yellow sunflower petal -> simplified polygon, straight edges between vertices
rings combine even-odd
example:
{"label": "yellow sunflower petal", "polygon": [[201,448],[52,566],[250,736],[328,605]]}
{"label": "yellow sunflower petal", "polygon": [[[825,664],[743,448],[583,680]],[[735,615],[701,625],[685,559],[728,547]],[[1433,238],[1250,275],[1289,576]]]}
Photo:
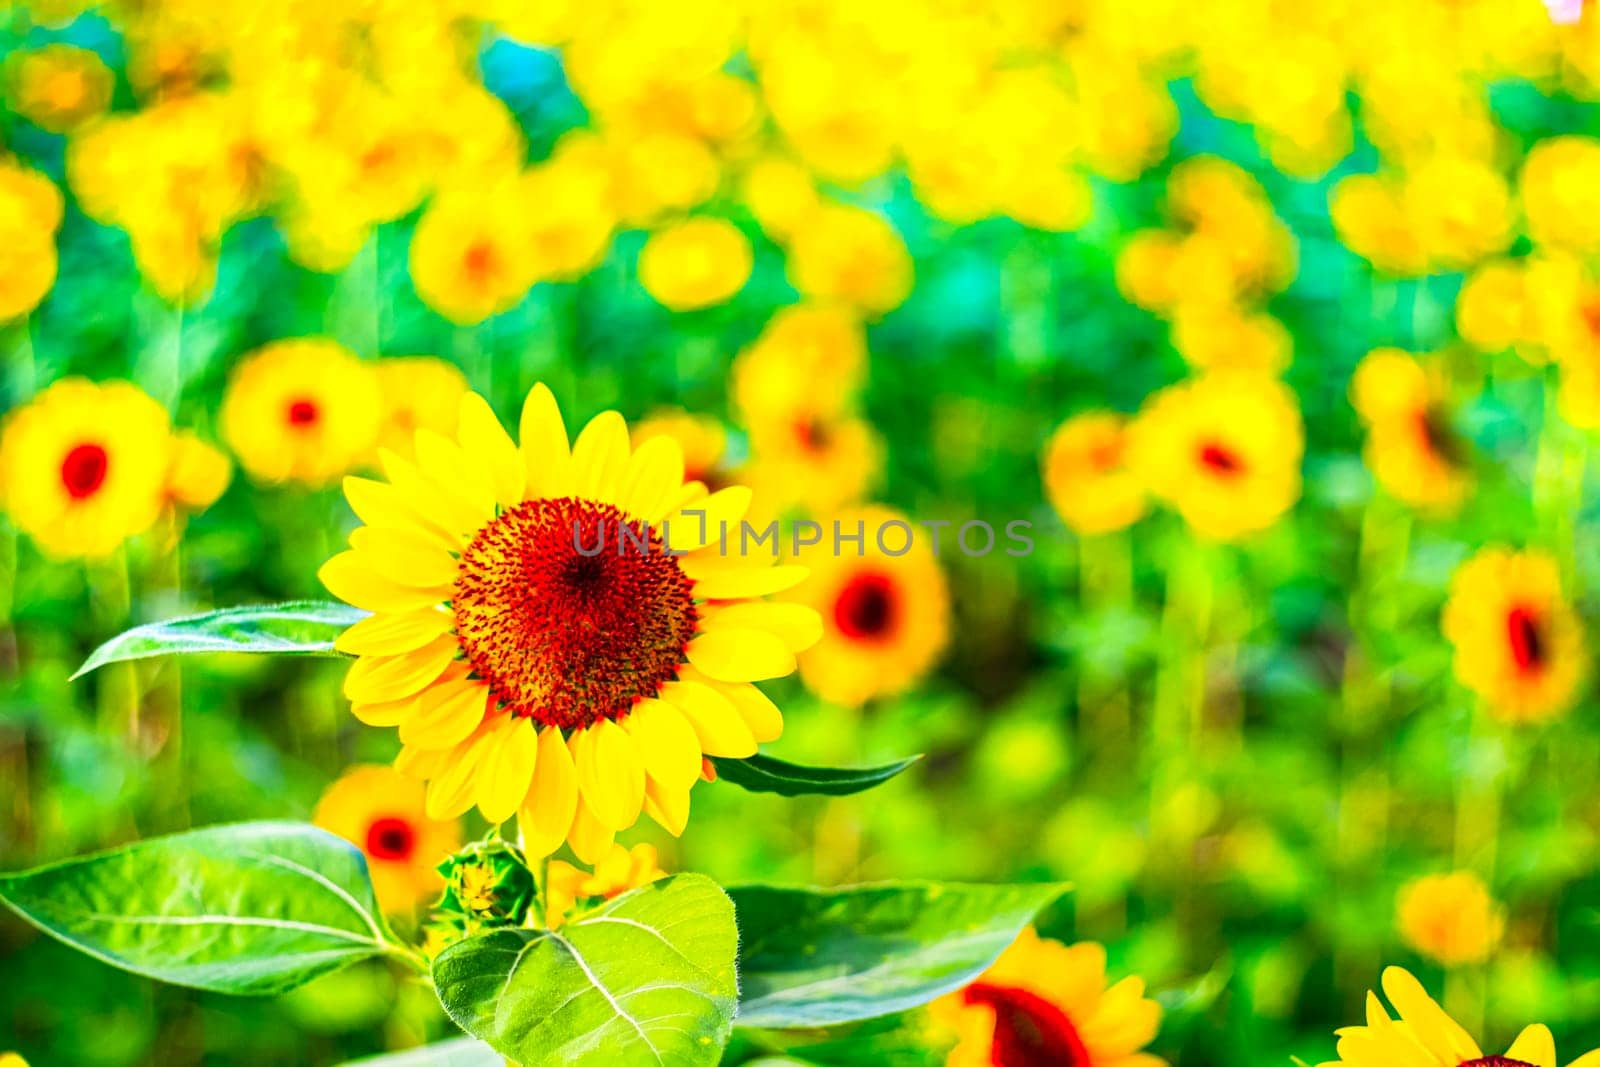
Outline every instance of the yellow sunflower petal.
{"label": "yellow sunflower petal", "polygon": [[352,702],[351,707],[352,714],[365,725],[376,727],[394,727],[399,725],[415,713],[416,709],[417,694],[394,701],[376,702]]}
{"label": "yellow sunflower petal", "polygon": [[619,502],[618,493],[621,477],[629,461],[630,447],[626,423],[617,411],[605,411],[594,417],[582,430],[572,446],[574,492],[577,496],[614,504]]}
{"label": "yellow sunflower petal", "polygon": [[425,808],[428,817],[434,819],[449,819],[459,817],[472,807],[475,799],[476,780],[490,747],[485,742],[489,737],[488,731],[481,728],[472,737],[455,747],[443,761],[440,773],[429,781],[426,795]]}
{"label": "yellow sunflower petal", "polygon": [[602,826],[613,831],[625,830],[637,820],[644,793],[644,766],[633,738],[613,721],[602,719],[592,727],[574,732],[571,743],[581,796],[585,804]]}
{"label": "yellow sunflower petal", "polygon": [[432,607],[404,612],[375,614],[354,624],[343,632],[334,642],[335,650],[352,655],[393,655],[417,649],[450,630],[454,620],[448,613]]}
{"label": "yellow sunflower petal", "polygon": [[684,461],[681,446],[671,437],[659,436],[645,441],[632,454],[622,475],[618,492],[618,504],[627,515],[657,526],[681,488],[684,471]]}
{"label": "yellow sunflower petal", "polygon": [[516,446],[484,398],[476,393],[468,392],[461,397],[458,438],[463,449],[471,460],[485,464],[496,499],[503,509],[522,503],[527,477],[527,469]]}
{"label": "yellow sunflower petal", "polygon": [[417,464],[424,474],[439,484],[448,486],[466,500],[485,523],[494,516],[496,496],[493,484],[481,461],[468,456],[456,442],[433,430],[425,428],[417,431],[415,440]]}
{"label": "yellow sunflower petal", "polygon": [[473,502],[471,498],[455,490],[453,486],[430,477],[420,467],[381,447],[378,452],[381,467],[401,500],[413,511],[424,514],[455,535],[469,537],[492,517],[492,509],[486,511]]}
{"label": "yellow sunflower petal", "polygon": [[577,779],[570,753],[559,728],[547,727],[539,731],[534,772],[531,785],[519,809],[518,816],[525,853],[531,858],[542,858],[557,850],[571,830],[578,801]]}
{"label": "yellow sunflower petal", "polygon": [[602,825],[580,797],[568,838],[568,842],[580,860],[591,866],[601,862],[614,844],[614,832]]}
{"label": "yellow sunflower petal", "polygon": [[352,509],[363,522],[371,526],[412,531],[431,538],[447,550],[459,550],[463,543],[462,539],[413,509],[391,484],[353,476],[347,476],[343,481],[344,494]]}
{"label": "yellow sunflower petal", "polygon": [[443,674],[454,658],[458,648],[454,637],[446,635],[414,651],[386,657],[368,656],[359,658],[346,673],[343,690],[349,700],[370,703],[398,700],[420,692]]}
{"label": "yellow sunflower petal", "polygon": [[645,699],[636,704],[621,725],[636,741],[639,754],[649,777],[670,786],[688,788],[699,777],[702,755],[698,738],[690,724],[675,707],[657,699]]}
{"label": "yellow sunflower petal", "polygon": [[757,597],[779,592],[797,585],[808,577],[810,569],[799,565],[766,566],[718,556],[713,549],[681,558],[679,564],[684,573],[694,581],[693,594],[696,598],[706,600],[739,599]]}
{"label": "yellow sunflower petal", "polygon": [[572,465],[567,432],[558,406],[550,390],[542,383],[538,383],[530,391],[523,406],[519,428],[520,449],[526,472],[525,494],[528,499],[568,496],[572,491]]}
{"label": "yellow sunflower petal", "polygon": [[496,825],[510,818],[529,791],[535,772],[537,755],[539,750],[536,725],[530,720],[507,715],[504,722],[491,732],[488,752],[484,759],[476,792],[477,805],[487,821]]}
{"label": "yellow sunflower petal", "polygon": [[681,712],[698,737],[703,755],[736,758],[744,758],[756,754],[757,744],[750,729],[731,702],[724,696],[706,685],[688,681],[678,681],[662,686],[661,697]]}
{"label": "yellow sunflower petal", "polygon": [[1482,1052],[1465,1030],[1445,1013],[1410,973],[1399,967],[1389,967],[1381,975],[1381,984],[1388,999],[1422,1044],[1443,1061],[1459,1063],[1481,1058]]}
{"label": "yellow sunflower petal", "polygon": [[455,558],[425,536],[411,531],[372,527],[361,527],[352,532],[350,542],[355,549],[372,562],[381,576],[398,585],[406,587],[433,588],[452,586],[457,576],[458,563]]}
{"label": "yellow sunflower petal", "polygon": [[664,521],[664,536],[674,552],[690,553],[709,546],[716,546],[718,551],[723,543],[736,547],[740,544],[741,522],[748,510],[752,499],[751,490],[743,486],[729,486],[668,514]]}
{"label": "yellow sunflower petal", "polygon": [[404,744],[427,749],[446,749],[451,748],[473,734],[482,723],[487,711],[488,691],[481,681],[463,677],[435,685],[418,697],[414,714],[400,726],[399,737]]}
{"label": "yellow sunflower petal", "polygon": [[319,581],[336,597],[353,606],[376,612],[402,612],[415,610],[438,604],[449,596],[449,586],[409,587],[394,583],[380,574],[372,558],[354,549],[336,554],[324,563],[318,572]]}
{"label": "yellow sunflower petal", "polygon": [[647,785],[644,808],[646,814],[675,837],[681,836],[687,825],[690,807],[690,789],[686,787],[679,789],[652,779]]}
{"label": "yellow sunflower petal", "polygon": [[730,701],[748,727],[758,744],[777,740],[783,734],[783,716],[777,705],[752,683],[732,683],[717,681],[686,668],[679,673],[682,680],[701,681]]}
{"label": "yellow sunflower petal", "polygon": [[701,629],[707,631],[728,628],[761,630],[778,637],[791,652],[801,652],[815,644],[823,634],[822,618],[816,610],[802,604],[766,602],[750,602],[726,605],[709,610],[704,614]]}
{"label": "yellow sunflower petal", "polygon": [[1533,1067],[1557,1067],[1555,1043],[1551,1031],[1543,1025],[1532,1025],[1525,1029],[1505,1054],[1507,1059],[1517,1060],[1529,1064]]}
{"label": "yellow sunflower petal", "polygon": [[796,665],[794,656],[781,639],[768,632],[757,630],[717,629],[698,634],[689,642],[685,654],[690,663],[714,679],[733,682],[746,682],[781,677],[793,672]]}

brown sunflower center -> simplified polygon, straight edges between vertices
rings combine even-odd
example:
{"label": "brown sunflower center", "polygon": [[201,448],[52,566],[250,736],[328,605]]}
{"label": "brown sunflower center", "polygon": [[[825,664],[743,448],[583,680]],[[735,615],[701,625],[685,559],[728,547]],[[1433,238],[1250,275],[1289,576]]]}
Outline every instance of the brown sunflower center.
{"label": "brown sunflower center", "polygon": [[1417,429],[1426,448],[1447,465],[1457,467],[1465,466],[1467,458],[1466,446],[1453,427],[1446,412],[1436,408],[1430,407],[1419,410],[1416,415]]}
{"label": "brown sunflower center", "polygon": [[99,444],[85,443],[73,447],[64,457],[61,468],[61,480],[69,496],[75,499],[83,499],[95,493],[103,485],[108,471],[109,459],[106,449]]}
{"label": "brown sunflower center", "polygon": [[994,1067],[1091,1067],[1092,1061],[1088,1051],[1071,1020],[1059,1007],[1047,1000],[1025,990],[977,982],[965,991],[966,1003],[991,1007],[995,1016],[994,1036],[991,1049],[991,1061]]}
{"label": "brown sunflower center", "polygon": [[1546,658],[1546,644],[1539,617],[1535,611],[1525,606],[1516,606],[1507,614],[1507,636],[1513,661],[1519,670],[1525,673],[1536,672],[1544,666]]}
{"label": "brown sunflower center", "polygon": [[1244,468],[1243,461],[1236,451],[1219,441],[1210,441],[1201,445],[1198,454],[1199,463],[1211,472],[1221,477],[1232,477],[1242,472]]}
{"label": "brown sunflower center", "polygon": [[365,851],[371,858],[388,861],[402,861],[411,857],[415,847],[415,832],[409,821],[396,817],[383,817],[375,820],[368,828]]}
{"label": "brown sunflower center", "polygon": [[458,637],[474,672],[488,683],[494,697],[515,715],[572,730],[624,717],[638,700],[656,695],[663,684],[675,678],[698,620],[690,582],[653,529],[647,533],[612,505],[566,497],[527,501],[502,513],[478,532],[462,556],[452,599]]}
{"label": "brown sunflower center", "polygon": [[314,401],[304,398],[292,400],[288,406],[286,414],[289,423],[296,427],[307,427],[317,422],[319,417],[318,407]]}
{"label": "brown sunflower center", "polygon": [[1463,1062],[1459,1067],[1535,1067],[1535,1065],[1523,1061],[1500,1056],[1490,1056]]}
{"label": "brown sunflower center", "polygon": [[834,604],[834,617],[837,628],[846,637],[853,640],[869,641],[883,639],[893,631],[899,615],[897,598],[893,584],[887,576],[876,573],[864,573],[855,576],[843,587]]}

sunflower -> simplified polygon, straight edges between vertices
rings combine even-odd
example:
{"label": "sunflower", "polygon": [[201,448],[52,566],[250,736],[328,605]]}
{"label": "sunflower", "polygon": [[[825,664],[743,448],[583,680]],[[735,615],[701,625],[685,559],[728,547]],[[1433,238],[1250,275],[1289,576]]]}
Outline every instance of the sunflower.
{"label": "sunflower", "polygon": [[[945,578],[934,550],[904,516],[883,507],[871,506],[839,514],[822,525],[821,540],[797,556],[810,567],[812,577],[795,595],[795,600],[821,614],[823,638],[800,658],[801,681],[826,701],[856,707],[874,698],[906,691],[934,667],[949,638],[949,600]],[[953,539],[957,532],[947,529],[945,536]]]}
{"label": "sunflower", "polygon": [[1358,366],[1351,384],[1352,401],[1369,430],[1365,456],[1378,482],[1397,499],[1414,507],[1447,510],[1457,507],[1471,489],[1470,451],[1464,438],[1453,428],[1447,384],[1435,361],[1424,362],[1413,355],[1394,348],[1378,348],[1369,353]]}
{"label": "sunflower", "polygon": [[581,903],[608,901],[630,890],[665,877],[668,873],[660,868],[657,850],[649,843],[640,843],[629,849],[615,844],[588,872],[560,860],[553,861],[549,864],[546,886],[546,923],[552,928],[560,924]]}
{"label": "sunflower", "polygon": [[695,414],[676,408],[657,410],[635,424],[631,436],[631,444],[636,450],[652,437],[665,436],[674,440],[684,455],[684,480],[702,482],[711,487],[719,487],[722,479],[721,465],[726,451],[727,432],[722,423],[713,417]]}
{"label": "sunflower", "polygon": [[1069,528],[1080,534],[1094,535],[1122,529],[1139,520],[1147,511],[1144,486],[1127,465],[1127,420],[1117,413],[1096,411],[1077,415],[1064,422],[1048,440],[1042,459],[1044,485],[1051,504]]}
{"label": "sunflower", "polygon": [[767,322],[758,338],[735,358],[731,374],[730,391],[739,417],[752,428],[766,422],[797,422],[797,412],[812,417],[833,417],[846,412],[862,386],[867,364],[866,336],[860,320],[854,313],[835,305],[803,303],[779,309]]}
{"label": "sunflower", "polygon": [[405,914],[444,887],[436,868],[460,846],[459,826],[454,822],[430,819],[425,813],[424,786],[387,766],[366,765],[353,767],[326,789],[313,814],[313,823],[355,844],[366,858],[380,905],[390,914]]}
{"label": "sunflower", "polygon": [[1131,429],[1130,457],[1151,492],[1173,506],[1200,537],[1227,542],[1271,526],[1293,505],[1300,493],[1300,461],[1304,444],[1301,418],[1292,393],[1278,381],[1256,375],[1215,373],[1165,388],[1149,399]]}
{"label": "sunflower", "polygon": [[455,432],[461,396],[469,389],[465,377],[457,367],[445,360],[430,356],[385,357],[376,363],[375,368],[382,399],[382,415],[376,446],[387,448],[408,459],[412,458],[412,446],[416,430],[424,428],[448,435]]}
{"label": "sunflower", "polygon": [[63,215],[63,198],[58,188],[42,173],[11,163],[0,161],[0,323],[28,314],[46,297],[56,280],[58,263],[55,236]]}
{"label": "sunflower", "polygon": [[1557,562],[1546,553],[1492,547],[1483,550],[1456,570],[1442,617],[1442,630],[1455,648],[1454,670],[1461,683],[1484,699],[1490,713],[1513,722],[1540,722],[1559,715],[1574,703],[1587,668],[1583,629],[1577,614],[1563,596]]}
{"label": "sunflower", "polygon": [[674,311],[696,310],[727,302],[734,297],[749,279],[753,266],[753,253],[748,240],[733,223],[713,217],[695,217],[671,224],[651,234],[640,252],[638,270],[642,286],[662,305]]}
{"label": "sunflower", "polygon": [[65,133],[107,109],[112,95],[114,76],[97,54],[86,49],[64,44],[51,44],[36,50],[15,55],[9,69],[10,90],[15,110],[43,129],[56,133]]}
{"label": "sunflower", "polygon": [[567,839],[580,859],[594,863],[643,810],[673,834],[682,832],[703,756],[748,757],[782,731],[781,714],[752,682],[786,675],[821,632],[815,612],[760,599],[799,583],[806,570],[744,552],[741,524],[752,494],[741,486],[707,493],[702,483],[684,483],[682,452],[670,438],[656,437],[633,450],[622,416],[610,411],[593,418],[571,445],[554,397],[541,383],[530,392],[523,409],[517,447],[476,393],[463,396],[457,435],[418,431],[415,463],[382,449],[383,481],[347,477],[345,494],[364,524],[318,574],[333,595],[373,613],[338,638],[339,650],[358,656],[343,685],[358,718],[371,725],[398,726],[403,746],[396,767],[428,782],[426,808],[430,818],[452,818],[475,806],[494,824],[517,814],[528,854],[546,856]]}
{"label": "sunflower", "polygon": [[172,449],[170,425],[164,408],[134,385],[125,382],[95,383],[77,377],[59,380],[9,416],[0,439],[0,496],[14,522],[48,554],[57,557],[104,557],[116,549],[125,539],[148,530],[160,515]]}
{"label": "sunflower", "polygon": [[320,338],[299,338],[270,343],[243,358],[232,370],[219,415],[224,436],[244,467],[255,479],[266,482],[298,481],[319,486],[348,472],[371,452],[379,430],[382,401],[379,384],[371,366],[334,341]]}
{"label": "sunflower", "polygon": [[1504,910],[1495,902],[1483,881],[1470,871],[1422,877],[1404,885],[1397,898],[1397,919],[1401,938],[1412,949],[1446,967],[1483,962],[1501,940],[1505,925]]}
{"label": "sunflower", "polygon": [[[1375,993],[1368,993],[1365,1024],[1338,1031],[1337,1059],[1321,1067],[1558,1067],[1553,1036],[1544,1025],[1527,1026],[1503,1056],[1486,1056],[1472,1038],[1426,992],[1417,979],[1401,967],[1387,967],[1382,976],[1382,990],[1397,1014],[1392,1018]],[[1577,1058],[1568,1067],[1600,1067],[1600,1049]]]}
{"label": "sunflower", "polygon": [[189,431],[176,431],[172,438],[171,460],[165,480],[165,495],[168,503],[190,512],[198,512],[209,508],[225,491],[231,479],[231,466],[225,454]]}
{"label": "sunflower", "polygon": [[933,1003],[930,1010],[935,1027],[955,1034],[958,1041],[946,1060],[948,1067],[1136,1067],[1165,1067],[1164,1059],[1140,1050],[1156,1036],[1162,1013],[1158,1002],[1145,996],[1144,980],[1133,975],[1107,987],[1106,954],[1101,945],[1087,942],[1069,946],[1042,938],[1028,928],[976,982]]}

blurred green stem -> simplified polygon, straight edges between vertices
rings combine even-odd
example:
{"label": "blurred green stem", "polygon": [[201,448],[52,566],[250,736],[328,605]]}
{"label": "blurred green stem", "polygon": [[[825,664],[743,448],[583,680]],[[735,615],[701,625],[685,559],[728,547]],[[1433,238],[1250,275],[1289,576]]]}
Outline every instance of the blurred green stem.
{"label": "blurred green stem", "polygon": [[[1127,753],[1133,735],[1124,663],[1102,666],[1086,656],[1079,669],[1079,712],[1080,745],[1095,754],[1095,763],[1117,775],[1125,773]],[[1130,541],[1125,531],[1078,538],[1079,599],[1085,615],[1097,619],[1130,609],[1133,598],[1133,573]]]}
{"label": "blurred green stem", "polygon": [[[111,556],[88,564],[86,577],[90,595],[93,633],[102,639],[118,633],[131,623],[131,587],[125,546],[119,546]],[[131,747],[139,746],[141,727],[136,665],[130,661],[111,665],[100,671],[97,692],[100,724],[104,731],[122,733]]]}
{"label": "blurred green stem", "polygon": [[1588,439],[1584,432],[1573,427],[1558,413],[1556,379],[1547,375],[1542,422],[1533,477],[1533,498],[1536,527],[1545,537],[1560,566],[1563,583],[1568,596],[1576,596],[1575,534],[1577,517],[1582,508]]}
{"label": "blurred green stem", "polygon": [[[1492,890],[1495,880],[1502,810],[1507,783],[1506,736],[1480,703],[1474,706],[1465,757],[1457,774],[1456,819],[1454,833],[1454,865],[1457,870],[1474,870]],[[1484,966],[1453,969],[1446,974],[1445,1007],[1470,1032],[1481,1032],[1484,1022],[1487,976]]]}

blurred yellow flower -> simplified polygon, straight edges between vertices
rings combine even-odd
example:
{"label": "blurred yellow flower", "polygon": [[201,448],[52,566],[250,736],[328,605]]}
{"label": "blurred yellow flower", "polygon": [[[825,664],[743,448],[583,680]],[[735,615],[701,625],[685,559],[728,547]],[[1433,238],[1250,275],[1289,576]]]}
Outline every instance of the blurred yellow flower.
{"label": "blurred yellow flower", "polygon": [[1448,874],[1427,876],[1415,880],[1402,887],[1397,897],[1397,923],[1400,935],[1407,946],[1440,965],[1450,967],[1483,962],[1497,947],[1504,932],[1505,920],[1503,908],[1492,898],[1488,888],[1475,873],[1461,871]]}
{"label": "blurred yellow flower", "polygon": [[1244,310],[1230,303],[1181,302],[1172,314],[1172,343],[1189,365],[1196,370],[1242,371],[1264,374],[1278,374],[1291,363],[1293,340],[1287,328],[1271,314]]}
{"label": "blurred yellow flower", "polygon": [[660,303],[675,311],[693,310],[724,303],[738,293],[750,276],[753,265],[753,254],[748,240],[738,228],[728,221],[712,217],[695,217],[672,224],[651,234],[640,253],[638,269],[641,285]]}
{"label": "blurred yellow flower", "polygon": [[784,157],[768,155],[754,160],[742,175],[740,189],[742,198],[766,233],[775,240],[782,242],[791,237],[820,202],[813,178],[803,166]]}
{"label": "blurred yellow flower", "polygon": [[1465,498],[1472,486],[1471,453],[1468,443],[1452,426],[1448,384],[1436,359],[1425,363],[1400,349],[1378,348],[1369,353],[1358,366],[1351,383],[1351,398],[1368,429],[1365,457],[1377,481],[1397,499],[1415,507],[1452,510]]}
{"label": "blurred yellow flower", "polygon": [[13,1052],[6,1052],[0,1055],[0,1067],[28,1067],[28,1063],[20,1054]]}
{"label": "blurred yellow flower", "polygon": [[668,873],[660,868],[657,851],[653,845],[642,843],[628,849],[616,844],[595,864],[591,873],[560,860],[553,860],[549,865],[546,886],[546,926],[552,929],[558,927],[581,904],[608,901],[632,889],[666,877]]}
{"label": "blurred yellow flower", "polygon": [[381,424],[375,444],[377,448],[386,448],[407,459],[414,458],[414,437],[420,428],[448,435],[456,432],[461,397],[468,389],[466,378],[454,364],[433,356],[383,357],[374,366],[382,400]]}
{"label": "blurred yellow flower", "polygon": [[1043,477],[1047,498],[1069,528],[1080,534],[1093,535],[1122,529],[1136,522],[1146,513],[1145,486],[1127,464],[1127,419],[1113,412],[1094,411],[1070,417],[1053,434],[1043,452]]}
{"label": "blurred yellow flower", "polygon": [[631,436],[632,446],[637,449],[653,437],[666,437],[676,442],[684,457],[684,482],[701,482],[713,489],[720,487],[722,479],[720,467],[726,447],[727,431],[720,421],[710,416],[694,414],[680,409],[660,409],[634,424]]}
{"label": "blurred yellow flower", "polygon": [[257,480],[270,483],[295,481],[321,486],[350,471],[369,455],[379,434],[383,400],[374,368],[334,341],[320,338],[299,338],[272,342],[243,357],[232,369],[220,411],[222,434],[246,471]]}
{"label": "blurred yellow flower", "polygon": [[530,204],[524,198],[522,185],[501,180],[482,188],[459,188],[439,193],[420,218],[410,245],[410,270],[418,295],[433,309],[457,324],[471,325],[519,304],[534,282],[538,266],[529,221]]}
{"label": "blurred yellow flower", "polygon": [[[798,589],[793,600],[816,610],[823,622],[822,639],[800,657],[800,676],[805,685],[824,700],[852,707],[907,691],[933,669],[949,640],[949,599],[943,570],[924,530],[899,513],[883,507],[871,506],[839,513],[815,525],[816,543],[806,547],[797,527],[795,536],[803,545],[793,558],[811,568],[811,579]],[[947,527],[944,540],[953,542],[958,532]],[[953,543],[946,543],[943,551],[955,551]]]}
{"label": "blurred yellow flower", "polygon": [[1070,1065],[1074,1067],[1166,1067],[1166,1060],[1141,1050],[1156,1038],[1163,1013],[1158,1002],[1145,996],[1144,980],[1134,975],[1108,985],[1105,948],[1094,942],[1081,942],[1071,946],[1041,938],[1030,927],[972,984],[933,1003],[928,1011],[935,1030],[956,1040],[946,1060],[947,1067],[1020,1067],[1025,1064]]}
{"label": "blurred yellow flower", "polygon": [[44,174],[0,160],[0,323],[28,314],[45,298],[56,280],[57,255],[54,235],[62,220],[63,200],[60,192]]}
{"label": "blurred yellow flower", "polygon": [[1519,180],[1519,190],[1530,236],[1542,245],[1589,255],[1600,250],[1600,140],[1572,135],[1550,138],[1537,144],[1526,154]]}
{"label": "blurred yellow flower", "polygon": [[1427,270],[1427,253],[1406,215],[1398,194],[1389,184],[1376,176],[1363,174],[1346,177],[1335,186],[1330,197],[1330,211],[1335,230],[1346,247],[1367,260],[1380,271],[1400,276],[1419,275]]}
{"label": "blurred yellow flower", "polygon": [[1513,237],[1515,221],[1510,188],[1499,172],[1478,160],[1448,155],[1437,155],[1407,170],[1399,204],[1431,265],[1448,270],[1460,270],[1506,249]]}
{"label": "blurred yellow flower", "polygon": [[750,459],[742,477],[756,492],[755,512],[763,518],[774,517],[796,507],[810,514],[823,514],[862,499],[879,483],[885,453],[880,435],[865,419],[842,415],[825,415],[804,411],[790,411],[787,417],[752,423],[749,431]]}
{"label": "blurred yellow flower", "polygon": [[844,302],[873,318],[899,307],[911,292],[913,265],[903,240],[885,218],[865,209],[838,203],[824,203],[811,212],[791,235],[787,265],[790,282],[806,297]]}
{"label": "blurred yellow flower", "polygon": [[7,62],[7,85],[10,101],[17,112],[39,127],[54,133],[65,133],[109,107],[114,76],[95,52],[59,42],[31,51],[15,53]]}
{"label": "blurred yellow flower", "polygon": [[713,493],[683,480],[683,457],[672,438],[657,436],[632,449],[625,422],[615,411],[599,414],[571,443],[553,395],[541,383],[528,393],[517,446],[480,396],[464,394],[455,436],[418,431],[415,463],[383,450],[384,481],[346,478],[345,495],[364,524],[318,574],[336,598],[375,613],[342,633],[336,648],[357,658],[343,682],[355,716],[373,726],[398,726],[403,746],[396,769],[427,781],[426,810],[432,818],[453,818],[476,806],[492,824],[517,815],[526,852],[542,858],[567,841],[581,860],[594,864],[643,812],[676,836],[687,826],[690,788],[701,775],[703,755],[746,757],[781,731],[781,714],[752,683],[788,674],[821,627],[810,612],[761,600],[804,579],[803,567],[777,568],[745,552],[740,525],[749,507],[750,491],[736,486]]}
{"label": "blurred yellow flower", "polygon": [[58,381],[8,415],[0,439],[0,498],[13,522],[49,555],[63,558],[107,556],[128,538],[150,529],[160,513],[172,449],[169,420],[164,409],[136,386],[125,382],[95,383],[76,377]]}
{"label": "blurred yellow flower", "polygon": [[429,819],[425,812],[423,784],[384,765],[359,765],[351,768],[325,790],[311,819],[318,826],[353,843],[366,858],[380,906],[389,914],[407,914],[445,887],[437,869],[462,843],[458,822]]}
{"label": "blurred yellow flower", "polygon": [[1149,398],[1131,428],[1130,461],[1152,493],[1176,509],[1197,535],[1210,540],[1231,541],[1273,525],[1299,499],[1303,429],[1294,394],[1276,380],[1255,375],[1219,372],[1165,388]]}
{"label": "blurred yellow flower", "polygon": [[779,309],[767,322],[758,338],[735,358],[731,372],[730,395],[741,420],[750,425],[778,421],[793,423],[796,412],[830,416],[846,411],[863,383],[867,361],[865,330],[856,314],[836,305],[803,303]]}
{"label": "blurred yellow flower", "polygon": [[1455,648],[1454,671],[1461,683],[1481,697],[1490,713],[1510,722],[1540,722],[1558,716],[1572,706],[1588,668],[1581,620],[1563,596],[1557,562],[1546,553],[1492,547],[1481,550],[1456,571],[1442,615],[1442,631]]}
{"label": "blurred yellow flower", "polygon": [[1532,355],[1524,344],[1533,339],[1536,329],[1527,288],[1527,274],[1517,261],[1501,259],[1481,263],[1469,274],[1457,298],[1455,317],[1457,329],[1464,340],[1484,351],[1494,352],[1515,348],[1527,359]]}
{"label": "blurred yellow flower", "polygon": [[543,281],[567,281],[580,277],[600,263],[609,247],[618,220],[609,196],[609,167],[593,150],[569,148],[565,151],[559,149],[551,161],[526,171],[521,181],[527,203],[538,206],[528,223],[534,278]]}
{"label": "blurred yellow flower", "polygon": [[188,431],[176,431],[172,438],[172,455],[165,482],[165,494],[168,501],[186,511],[198,512],[209,508],[225,491],[231,479],[231,464],[223,452]]}

